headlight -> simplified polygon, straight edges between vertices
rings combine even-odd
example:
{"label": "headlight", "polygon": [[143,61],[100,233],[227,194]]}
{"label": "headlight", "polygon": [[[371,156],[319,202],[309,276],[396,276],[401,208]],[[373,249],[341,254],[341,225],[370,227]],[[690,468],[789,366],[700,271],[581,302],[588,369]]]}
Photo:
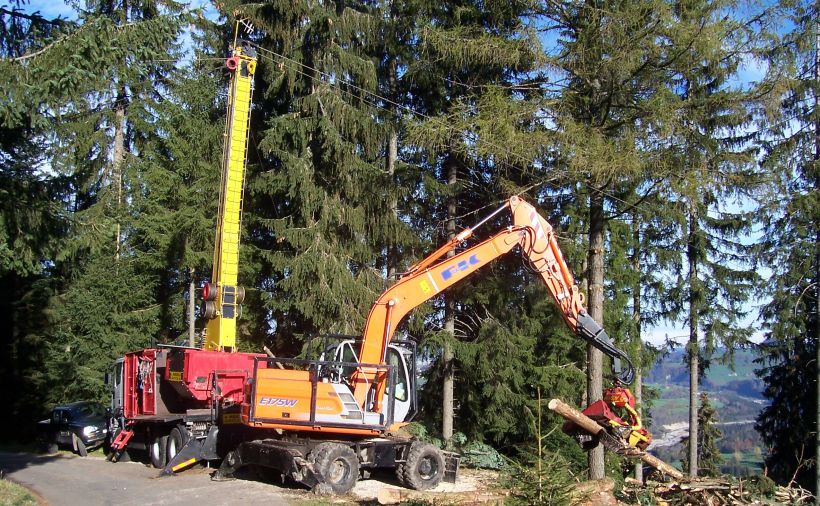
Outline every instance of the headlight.
{"label": "headlight", "polygon": [[87,426],[83,428],[83,433],[86,437],[90,435],[98,430],[98,426]]}

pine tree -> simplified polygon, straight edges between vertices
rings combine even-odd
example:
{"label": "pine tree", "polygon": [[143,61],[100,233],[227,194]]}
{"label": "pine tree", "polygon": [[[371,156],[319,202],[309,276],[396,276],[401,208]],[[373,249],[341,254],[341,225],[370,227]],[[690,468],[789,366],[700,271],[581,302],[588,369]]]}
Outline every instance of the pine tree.
{"label": "pine tree", "polygon": [[175,5],[168,8],[154,2],[89,5],[89,10],[80,13],[79,29],[26,62],[31,93],[23,99],[40,104],[41,122],[50,121],[51,143],[46,148],[52,170],[67,182],[62,212],[70,218],[59,252],[52,259],[61,279],[57,295],[50,300],[46,376],[55,386],[48,391],[49,401],[83,398],[104,398],[103,373],[115,359],[127,350],[148,345],[157,336],[160,310],[153,297],[158,277],[140,268],[128,241],[131,231],[128,205],[132,195],[142,190],[127,174],[134,158],[138,156],[146,138],[153,135],[153,107],[161,98],[161,76],[170,77],[171,56],[181,22]]}
{"label": "pine tree", "polygon": [[[752,119],[747,107],[750,96],[747,91],[731,85],[731,80],[736,76],[749,44],[741,21],[724,15],[733,5],[711,2],[690,2],[676,6],[675,14],[681,28],[673,42],[679,47],[688,47],[678,57],[674,66],[677,78],[673,89],[679,98],[679,123],[675,128],[669,162],[679,171],[672,179],[666,199],[675,204],[682,239],[676,246],[676,250],[685,252],[675,291],[670,298],[677,307],[671,313],[679,316],[689,329],[687,351],[690,379],[689,440],[699,440],[697,410],[698,380],[707,368],[716,348],[720,346],[728,350],[726,358],[730,360],[733,348],[747,344],[750,331],[742,321],[748,311],[743,309],[757,278],[748,261],[748,249],[743,246],[741,238],[751,227],[750,214],[732,208],[727,202],[747,195],[756,181],[752,170],[753,150],[749,143],[750,135],[743,132]],[[690,445],[688,459],[697,463],[697,445]],[[697,465],[690,467],[690,475],[695,476]],[[687,46],[695,37],[699,42]]]}
{"label": "pine tree", "polygon": [[763,234],[759,254],[760,264],[771,270],[771,275],[761,289],[761,295],[769,300],[761,312],[766,340],[760,345],[757,374],[765,383],[764,395],[771,403],[758,415],[756,427],[770,451],[764,458],[768,475],[781,484],[795,483],[817,494],[820,468],[817,464],[818,430],[818,344],[820,337],[820,195],[820,129],[818,121],[818,85],[820,78],[818,63],[818,6],[816,2],[798,2],[793,4],[782,3],[780,13],[788,29],[775,38],[776,43],[766,55],[770,70],[760,87],[772,98],[761,120],[765,133],[761,142],[765,155],[763,165],[771,177],[768,192],[762,195]]}
{"label": "pine tree", "polygon": [[[694,474],[698,476],[719,476],[722,459],[717,442],[722,437],[722,433],[716,425],[718,418],[715,410],[709,401],[709,396],[704,392],[700,392],[700,405],[697,410],[699,427],[697,445],[698,464]],[[692,475],[689,456],[691,452],[685,452],[682,458],[682,464],[684,471],[688,471]],[[687,437],[682,440],[684,447],[688,447],[691,440]]]}
{"label": "pine tree", "polygon": [[[562,2],[545,4],[546,29],[558,34],[557,47],[551,53],[550,66],[563,77],[565,85],[548,91],[554,99],[556,166],[566,174],[566,180],[585,202],[577,207],[587,209],[583,220],[587,235],[587,249],[584,278],[586,286],[589,314],[607,328],[611,322],[604,321],[605,265],[609,212],[631,207],[634,203],[614,197],[623,185],[639,186],[643,181],[661,178],[667,168],[656,163],[657,150],[674,117],[671,113],[674,102],[667,90],[670,78],[669,68],[676,50],[666,41],[675,24],[669,4],[663,2],[633,4],[612,2],[601,4]],[[587,403],[599,399],[602,394],[602,357],[596,349],[588,347]],[[590,451],[590,473],[593,478],[603,478],[603,449]]]}

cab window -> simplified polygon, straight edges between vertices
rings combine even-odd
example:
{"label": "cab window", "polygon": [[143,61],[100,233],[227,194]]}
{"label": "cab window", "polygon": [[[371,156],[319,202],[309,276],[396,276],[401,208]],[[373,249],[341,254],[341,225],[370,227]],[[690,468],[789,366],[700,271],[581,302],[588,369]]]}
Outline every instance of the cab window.
{"label": "cab window", "polygon": [[396,382],[394,392],[394,398],[402,403],[408,399],[408,384],[405,369],[400,354],[394,349],[390,348],[388,351],[388,364],[394,366],[395,366],[396,376]]}

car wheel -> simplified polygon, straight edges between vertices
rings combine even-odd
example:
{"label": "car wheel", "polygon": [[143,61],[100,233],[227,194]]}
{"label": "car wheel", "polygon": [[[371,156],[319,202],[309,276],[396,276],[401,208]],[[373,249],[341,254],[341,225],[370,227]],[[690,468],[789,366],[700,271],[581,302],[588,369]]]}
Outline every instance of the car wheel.
{"label": "car wheel", "polygon": [[444,459],[439,449],[431,444],[416,441],[412,443],[408,450],[405,462],[397,466],[397,476],[402,484],[409,488],[416,490],[427,490],[436,487],[441,481],[444,475],[445,469]]}
{"label": "car wheel", "polygon": [[154,437],[149,447],[149,454],[151,463],[154,468],[162,469],[166,466],[167,460],[167,444],[170,437],[166,435],[159,435]]}
{"label": "car wheel", "polygon": [[179,452],[188,440],[188,434],[186,430],[182,430],[178,427],[174,427],[168,436],[166,448],[166,455],[167,457],[166,464],[170,462]]}
{"label": "car wheel", "polygon": [[49,454],[53,454],[58,452],[59,450],[59,446],[55,443],[47,443],[44,445],[44,449],[45,453]]}

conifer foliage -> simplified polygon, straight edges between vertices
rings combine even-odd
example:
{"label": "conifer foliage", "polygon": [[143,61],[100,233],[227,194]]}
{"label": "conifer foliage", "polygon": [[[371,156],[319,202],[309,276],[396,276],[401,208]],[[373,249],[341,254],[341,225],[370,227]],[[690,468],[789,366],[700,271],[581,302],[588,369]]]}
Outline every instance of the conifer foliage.
{"label": "conifer foliage", "polygon": [[820,186],[820,125],[818,121],[818,99],[820,91],[818,8],[816,1],[783,5],[781,14],[792,29],[785,31],[767,53],[771,68],[762,86],[772,91],[767,115],[761,119],[767,133],[762,144],[765,152],[764,164],[770,179],[762,198],[761,221],[763,225],[763,237],[758,246],[761,266],[771,270],[772,274],[764,290],[771,298],[762,311],[766,339],[760,349],[758,374],[766,385],[764,395],[771,402],[757,417],[757,427],[769,449],[766,465],[771,477],[782,484],[795,482],[817,494],[820,468],[817,464],[818,432],[818,344],[820,340]]}
{"label": "conifer foliage", "polygon": [[[717,443],[722,435],[721,431],[716,425],[719,419],[714,408],[711,404],[708,395],[702,391],[699,396],[699,405],[697,409],[698,423],[699,428],[698,432],[697,449],[698,461],[695,476],[719,476],[722,459]],[[685,471],[691,469],[689,456],[692,452],[685,452],[682,458],[682,466]],[[683,439],[684,447],[688,447],[692,442],[687,436]]]}
{"label": "conifer foliage", "polygon": [[[73,3],[70,18],[47,19],[17,0],[0,8],[0,317],[9,329],[0,336],[3,397],[15,420],[34,420],[48,403],[106,397],[102,374],[124,351],[188,337],[187,303],[211,269],[225,110],[225,55],[239,19],[244,37],[258,52],[243,219],[240,283],[249,289],[238,340],[243,350],[258,351],[266,343],[278,356],[299,354],[305,334],[324,332],[361,333],[371,303],[405,268],[514,194],[523,196],[550,217],[569,266],[588,296],[588,310],[645,371],[653,361],[640,339],[647,325],[666,320],[689,327],[692,382],[692,469],[711,474],[717,470],[715,411],[703,395],[696,418],[697,384],[716,347],[746,344],[751,331],[743,324],[753,287],[762,302],[766,336],[759,368],[770,402],[757,424],[771,450],[766,462],[773,478],[812,486],[817,410],[816,388],[820,270],[816,4],[784,1],[759,14],[731,2],[429,1],[223,1],[214,16],[171,0],[113,0]],[[418,309],[398,331],[418,340],[422,354],[421,421],[447,435],[454,429],[543,468],[523,477],[540,480],[564,467],[601,476],[603,460],[586,458],[571,440],[542,426],[558,421],[540,412],[539,391],[579,405],[598,396],[602,381],[598,360],[564,324],[542,282],[513,254],[489,264],[460,285]],[[566,497],[567,474],[554,479],[554,485],[521,500],[559,501]],[[459,251],[509,224],[501,214],[488,221]],[[766,59],[762,82],[746,83],[743,63]],[[754,256],[761,268],[755,274],[747,261]]]}

